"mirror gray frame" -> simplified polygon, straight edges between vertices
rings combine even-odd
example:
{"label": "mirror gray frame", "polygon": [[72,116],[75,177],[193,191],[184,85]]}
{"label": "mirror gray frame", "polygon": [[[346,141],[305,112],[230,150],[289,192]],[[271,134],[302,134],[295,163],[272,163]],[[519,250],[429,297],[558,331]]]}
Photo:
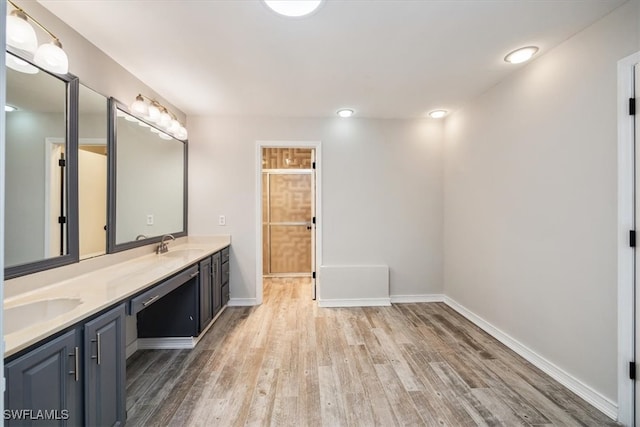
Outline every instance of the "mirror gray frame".
{"label": "mirror gray frame", "polygon": [[71,74],[63,75],[49,72],[37,66],[31,58],[27,58],[18,50],[8,47],[5,51],[35,66],[42,72],[61,80],[66,83],[66,109],[65,113],[67,118],[66,129],[66,189],[67,193],[66,206],[66,224],[67,254],[59,256],[8,267],[5,266],[4,273],[5,280],[78,262],[79,258],[78,205],[78,165],[77,161],[78,151],[78,115],[79,79]]}
{"label": "mirror gray frame", "polygon": [[[114,98],[110,97],[108,110],[109,118],[109,122],[107,148],[108,166],[108,188],[107,192],[108,200],[107,233],[107,253],[114,253],[130,249],[160,242],[163,236],[153,236],[140,240],[132,241],[121,243],[116,243],[116,234],[117,220],[116,216],[117,184],[117,109],[136,117],[152,127],[159,129],[156,125],[130,112],[127,106]],[[182,230],[177,230],[170,233],[175,237],[187,236],[188,190],[188,141],[183,141],[175,139],[183,144],[183,157],[184,161],[183,172],[183,225]]]}

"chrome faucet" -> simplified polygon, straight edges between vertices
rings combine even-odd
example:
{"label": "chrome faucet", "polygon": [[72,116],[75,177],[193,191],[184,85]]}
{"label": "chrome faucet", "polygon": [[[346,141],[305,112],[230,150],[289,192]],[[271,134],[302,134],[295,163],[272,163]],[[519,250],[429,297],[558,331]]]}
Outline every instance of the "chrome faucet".
{"label": "chrome faucet", "polygon": [[166,238],[170,238],[171,240],[175,240],[174,236],[170,234],[167,234],[162,236],[161,241],[157,248],[156,249],[156,254],[163,254],[167,252],[168,252],[168,242],[164,242]]}

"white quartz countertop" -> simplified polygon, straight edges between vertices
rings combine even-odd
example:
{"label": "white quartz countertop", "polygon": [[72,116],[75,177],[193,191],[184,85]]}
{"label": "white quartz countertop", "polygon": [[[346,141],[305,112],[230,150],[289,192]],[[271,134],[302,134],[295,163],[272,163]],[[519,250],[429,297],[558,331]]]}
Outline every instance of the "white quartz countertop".
{"label": "white quartz countertop", "polygon": [[[77,323],[119,302],[123,302],[138,293],[177,273],[197,261],[230,245],[230,236],[214,236],[169,244],[169,252],[159,255],[154,253],[141,256],[105,267],[28,291],[5,298],[4,302],[5,318],[5,335],[5,357],[10,356],[41,340]],[[56,302],[69,302],[72,308],[59,315],[42,313],[49,306],[54,306]],[[25,305],[36,303],[38,316],[45,316],[44,320],[36,319],[29,311]]]}

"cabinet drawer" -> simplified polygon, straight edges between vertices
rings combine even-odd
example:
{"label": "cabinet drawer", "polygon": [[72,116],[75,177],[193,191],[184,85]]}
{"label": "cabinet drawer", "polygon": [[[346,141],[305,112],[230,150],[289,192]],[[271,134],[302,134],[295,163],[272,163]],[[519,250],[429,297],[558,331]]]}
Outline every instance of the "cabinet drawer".
{"label": "cabinet drawer", "polygon": [[229,283],[229,263],[227,262],[225,263],[223,263],[221,267],[222,273],[222,279],[221,283],[224,285]]}
{"label": "cabinet drawer", "polygon": [[198,265],[195,265],[187,269],[168,279],[149,290],[133,298],[128,306],[128,315],[134,315],[145,308],[198,275]]}
{"label": "cabinet drawer", "polygon": [[227,248],[222,249],[221,254],[221,262],[224,263],[229,261],[229,247],[225,247]]}

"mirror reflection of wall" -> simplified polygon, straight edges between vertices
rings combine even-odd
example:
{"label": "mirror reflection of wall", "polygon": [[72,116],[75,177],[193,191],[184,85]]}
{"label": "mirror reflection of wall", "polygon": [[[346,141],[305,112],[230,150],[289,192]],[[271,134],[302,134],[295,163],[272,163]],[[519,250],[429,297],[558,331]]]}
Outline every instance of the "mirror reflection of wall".
{"label": "mirror reflection of wall", "polygon": [[79,237],[80,259],[85,259],[106,253],[107,196],[107,159],[108,105],[107,98],[80,84],[79,91],[79,148],[78,157],[79,221]]}
{"label": "mirror reflection of wall", "polygon": [[[5,226],[5,266],[10,267],[68,254],[66,224],[60,224],[58,218],[66,216],[66,180],[64,168],[58,165],[59,158],[64,157],[67,146],[66,136],[67,124],[66,110],[67,88],[66,82],[31,66],[23,72],[10,68],[6,69],[6,151],[5,220],[10,226]],[[16,62],[13,56],[7,52],[7,57]]]}
{"label": "mirror reflection of wall", "polygon": [[150,128],[147,124],[124,112],[117,109],[116,130],[117,135],[116,150],[116,244],[128,243],[144,236],[148,238],[166,234],[184,231],[184,143],[163,133],[159,134],[155,128]]}

